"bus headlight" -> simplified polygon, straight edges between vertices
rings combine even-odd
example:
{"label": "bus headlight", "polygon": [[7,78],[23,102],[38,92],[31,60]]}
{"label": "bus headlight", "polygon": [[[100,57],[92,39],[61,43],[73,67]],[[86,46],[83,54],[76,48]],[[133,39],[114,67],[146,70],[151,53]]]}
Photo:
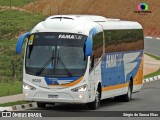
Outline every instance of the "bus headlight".
{"label": "bus headlight", "polygon": [[23,82],[23,89],[30,90],[35,90],[36,88],[28,84]]}
{"label": "bus headlight", "polygon": [[70,91],[77,92],[83,92],[87,90],[87,85],[83,85],[81,86],[73,89]]}

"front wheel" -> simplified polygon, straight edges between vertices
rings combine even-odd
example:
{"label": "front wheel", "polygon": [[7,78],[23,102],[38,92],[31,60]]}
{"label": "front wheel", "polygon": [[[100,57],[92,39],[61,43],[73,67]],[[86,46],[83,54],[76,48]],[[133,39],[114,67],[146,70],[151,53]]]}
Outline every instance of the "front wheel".
{"label": "front wheel", "polygon": [[46,103],[38,102],[37,103],[37,107],[40,108],[45,108],[46,107]]}
{"label": "front wheel", "polygon": [[95,98],[94,102],[89,103],[88,105],[90,109],[95,110],[100,106],[100,93],[97,89]]}

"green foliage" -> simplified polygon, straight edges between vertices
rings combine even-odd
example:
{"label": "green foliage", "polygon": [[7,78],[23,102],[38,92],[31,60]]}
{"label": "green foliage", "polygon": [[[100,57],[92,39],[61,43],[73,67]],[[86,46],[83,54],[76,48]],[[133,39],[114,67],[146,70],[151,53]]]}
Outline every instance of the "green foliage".
{"label": "green foliage", "polygon": [[15,101],[17,102],[12,102],[1,104],[0,103],[0,107],[5,107],[18,105],[25,104],[29,103],[30,102],[22,101]]}
{"label": "green foliage", "polygon": [[22,82],[13,81],[13,78],[12,81],[11,81],[7,83],[0,83],[0,97],[5,96],[19,94],[23,93],[22,92]]}
{"label": "green foliage", "polygon": [[149,53],[144,53],[147,55],[157,60],[160,60],[160,57]]}
{"label": "green foliage", "polygon": [[22,6],[29,3],[35,1],[33,0],[0,0],[0,5],[3,6],[11,6],[9,5],[14,6]]}
{"label": "green foliage", "polygon": [[[5,11],[0,11],[0,84],[3,83],[11,82],[16,81],[22,81],[23,57],[24,46],[23,45],[23,50],[21,55],[17,55],[15,52],[16,45],[18,36],[23,33],[31,30],[36,24],[44,19],[44,16],[39,14],[37,14],[33,15],[32,13],[20,11],[12,10],[7,10]],[[13,75],[13,66],[12,62],[14,63],[15,71],[15,75]],[[22,86],[18,86],[21,88],[22,88]],[[17,91],[18,94],[20,92],[18,91]],[[17,92],[13,92],[14,95],[14,93],[17,94],[15,93]]]}
{"label": "green foliage", "polygon": [[0,40],[0,82],[4,82],[2,83],[9,81],[9,80],[12,81],[13,77],[12,70],[13,66],[12,66],[11,62],[14,61],[16,73],[16,77],[17,79],[21,79],[22,77],[22,67],[23,59],[23,55],[16,55],[15,53],[15,49],[16,39],[12,40]]}
{"label": "green foliage", "polygon": [[150,74],[144,76],[145,80],[147,78],[153,77],[159,75],[160,75],[160,70],[158,70]]}
{"label": "green foliage", "polygon": [[19,35],[21,32],[28,31],[41,20],[45,17],[41,15],[40,14],[36,15],[33,16],[33,14],[28,12],[19,11],[13,10],[7,10],[5,11],[0,11],[0,39],[11,39],[15,37],[15,35]]}

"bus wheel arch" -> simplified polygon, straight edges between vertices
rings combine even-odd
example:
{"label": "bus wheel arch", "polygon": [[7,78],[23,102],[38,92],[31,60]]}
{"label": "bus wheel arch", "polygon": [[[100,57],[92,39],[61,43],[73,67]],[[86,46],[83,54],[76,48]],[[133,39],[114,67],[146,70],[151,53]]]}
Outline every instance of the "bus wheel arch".
{"label": "bus wheel arch", "polygon": [[99,82],[97,86],[97,90],[98,90],[100,94],[100,98],[101,100],[102,90],[101,83]]}
{"label": "bus wheel arch", "polygon": [[96,89],[95,96],[95,100],[93,102],[89,103],[88,104],[89,109],[95,110],[100,106],[101,94],[102,90],[101,85],[101,83],[99,82]]}
{"label": "bus wheel arch", "polygon": [[126,87],[128,88],[127,93],[123,95],[117,96],[114,97],[116,101],[117,100],[118,101],[129,102],[132,98],[133,84],[133,78],[131,75],[128,86]]}
{"label": "bus wheel arch", "polygon": [[45,108],[46,107],[46,103],[41,102],[37,102],[37,107],[40,108]]}
{"label": "bus wheel arch", "polygon": [[129,83],[131,86],[131,91],[133,91],[133,77],[131,75]]}
{"label": "bus wheel arch", "polygon": [[132,98],[133,84],[133,77],[131,77],[128,85],[128,89],[127,94],[121,96],[121,97],[124,102],[129,102]]}

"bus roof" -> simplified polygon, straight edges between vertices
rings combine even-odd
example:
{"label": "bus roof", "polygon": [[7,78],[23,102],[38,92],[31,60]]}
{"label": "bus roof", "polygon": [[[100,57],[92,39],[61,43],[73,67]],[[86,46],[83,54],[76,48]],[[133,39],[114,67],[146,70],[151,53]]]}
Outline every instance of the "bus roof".
{"label": "bus roof", "polygon": [[90,30],[98,26],[102,26],[104,30],[108,30],[123,29],[142,29],[142,27],[138,22],[130,21],[125,21],[118,19],[108,18],[102,17],[104,16],[90,15],[56,15],[48,17],[45,21],[43,21],[41,22],[35,26],[31,32],[31,33],[40,32],[66,32],[75,33],[79,33],[87,35],[89,34]]}

